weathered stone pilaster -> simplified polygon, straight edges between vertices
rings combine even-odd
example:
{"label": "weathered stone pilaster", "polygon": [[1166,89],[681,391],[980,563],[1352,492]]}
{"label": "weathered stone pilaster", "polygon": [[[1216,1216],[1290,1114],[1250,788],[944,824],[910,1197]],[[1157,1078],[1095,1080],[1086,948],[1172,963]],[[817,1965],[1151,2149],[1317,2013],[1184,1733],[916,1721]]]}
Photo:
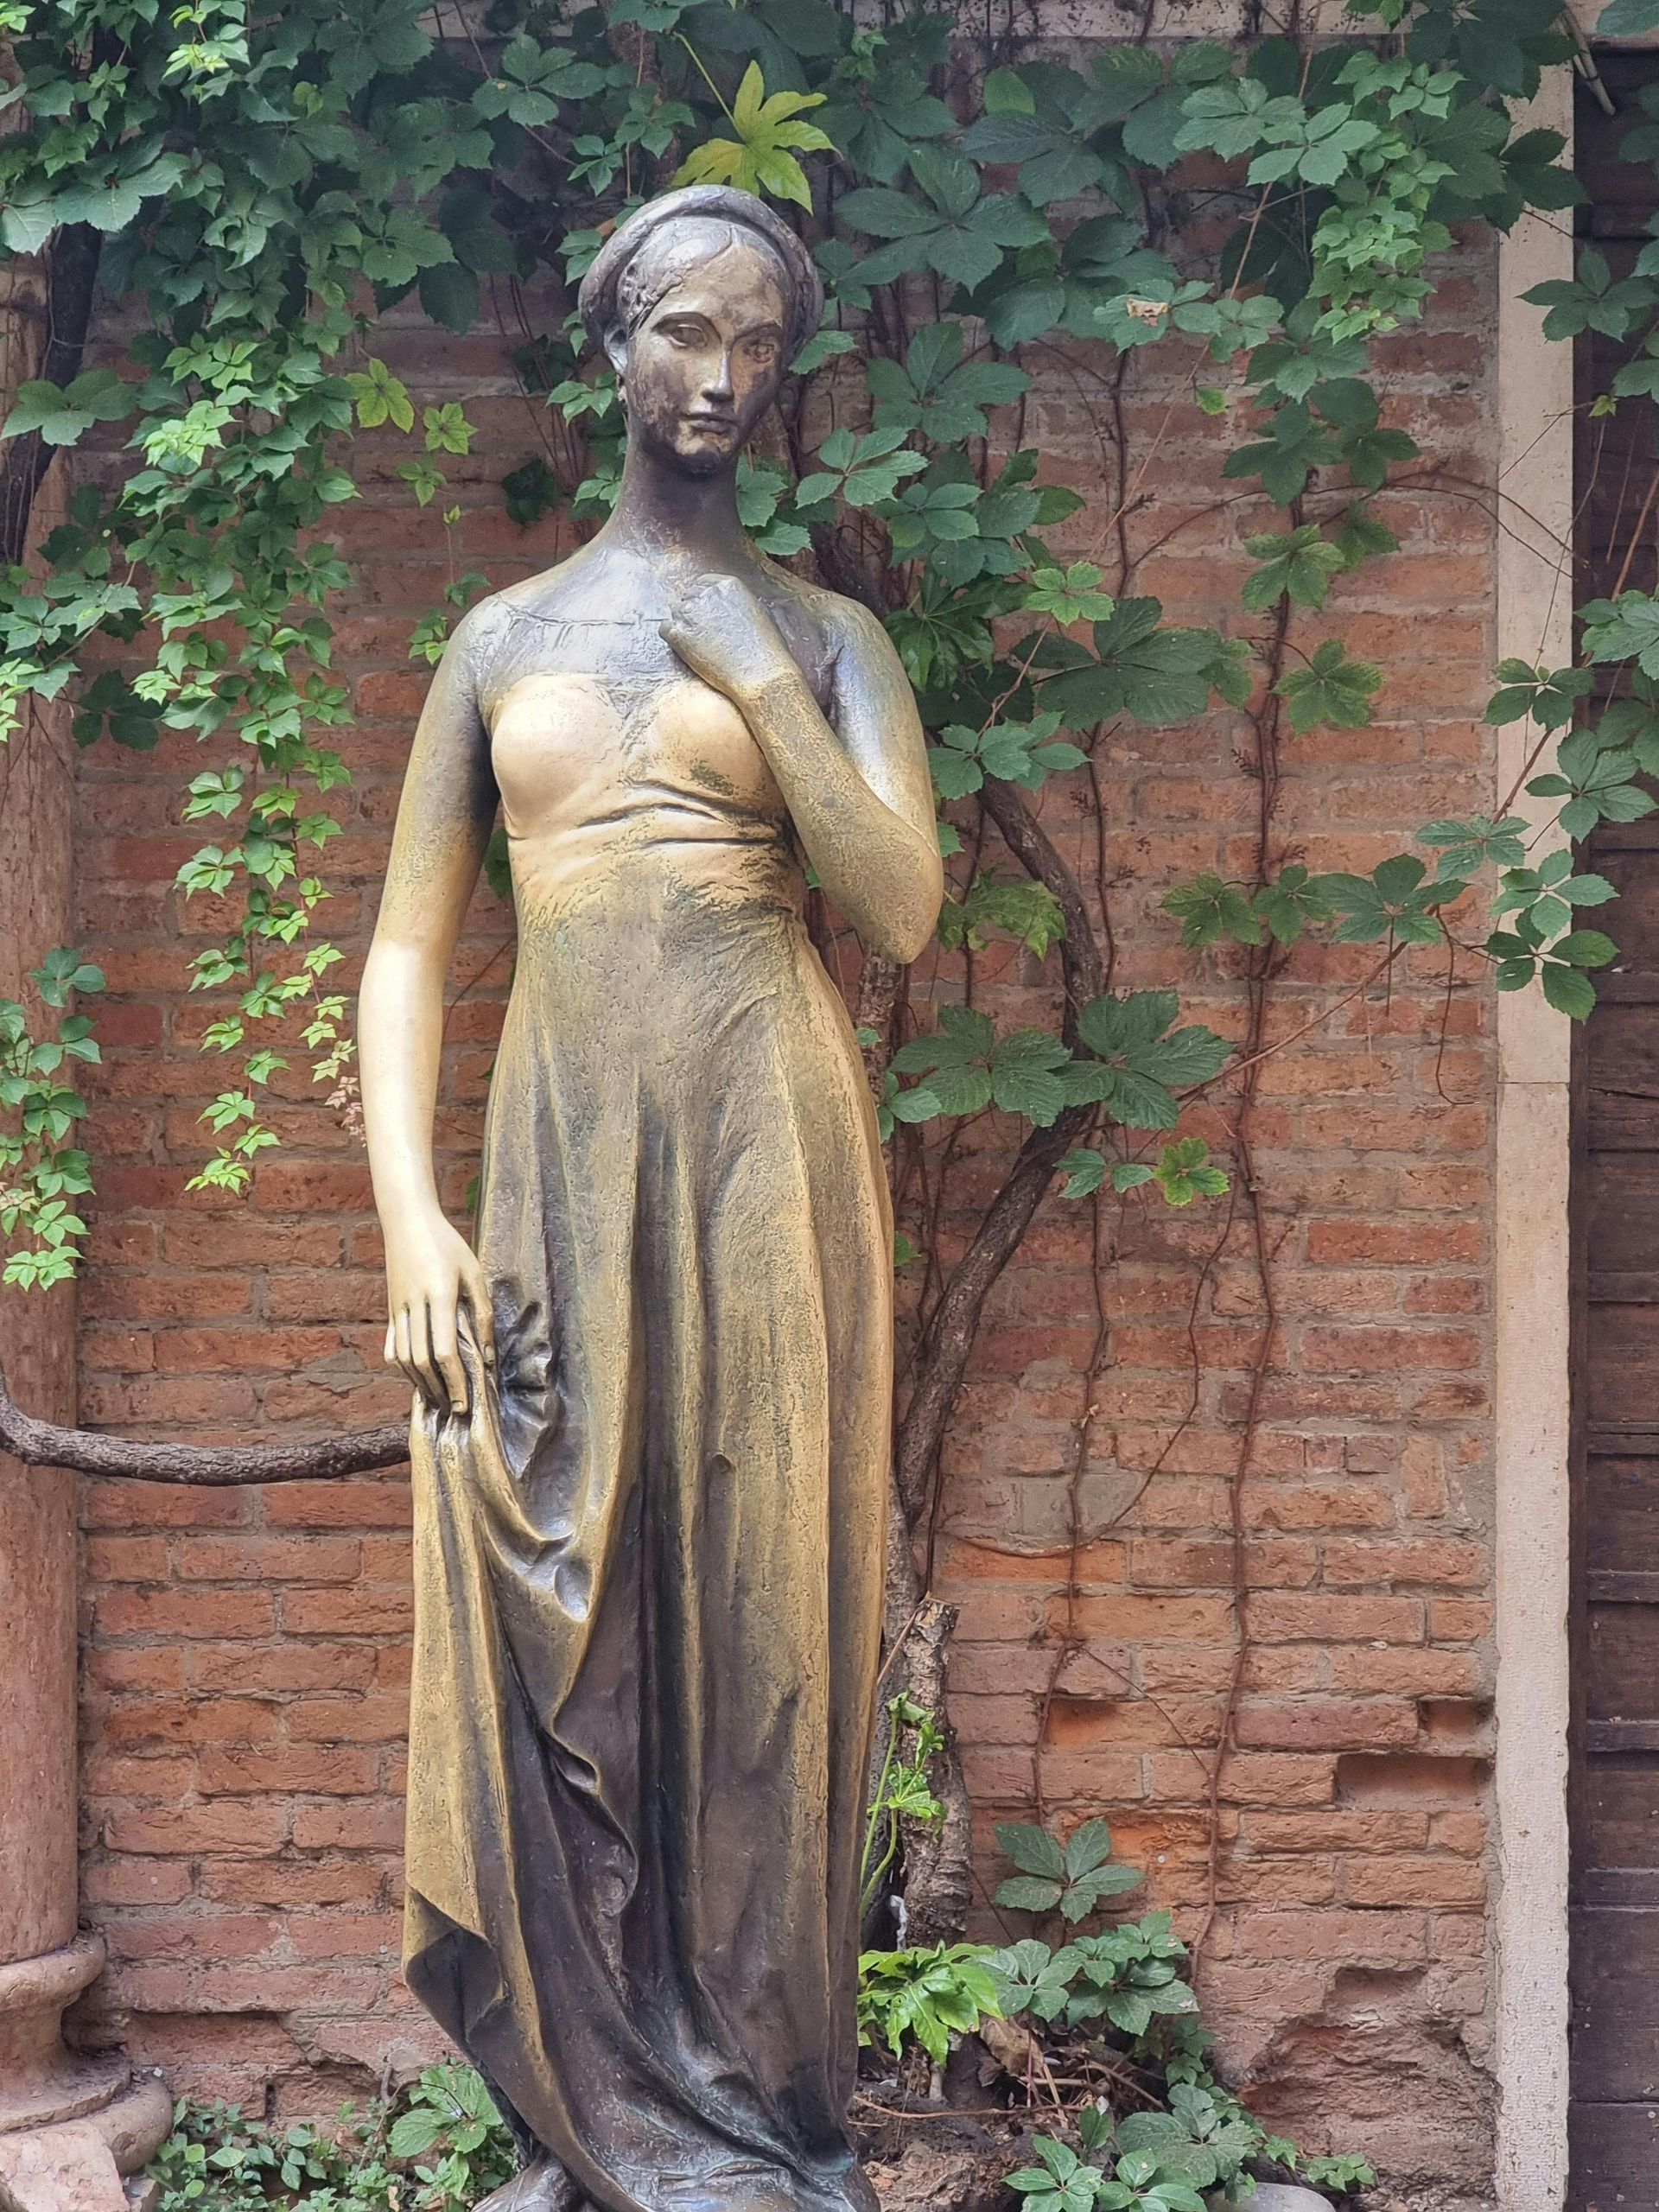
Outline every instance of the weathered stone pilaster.
{"label": "weathered stone pilaster", "polygon": [[[82,2055],[64,2044],[62,2013],[103,1968],[103,1939],[79,1932],[77,1870],[77,1532],[73,1477],[55,1469],[28,1469],[0,1455],[0,2208],[13,2212],[119,2212],[125,2201],[122,2176],[145,2163],[165,2129],[170,2107],[166,2090],[153,2075],[137,2079],[119,2054]],[[28,971],[73,932],[73,750],[67,712],[58,706],[32,714],[0,752],[0,996],[29,1001]],[[74,1420],[74,1296],[68,1284],[43,1294],[0,1290],[0,1343],[12,1389],[29,1408],[64,1422]],[[0,308],[0,415],[37,357],[41,303],[35,271],[15,262]]]}

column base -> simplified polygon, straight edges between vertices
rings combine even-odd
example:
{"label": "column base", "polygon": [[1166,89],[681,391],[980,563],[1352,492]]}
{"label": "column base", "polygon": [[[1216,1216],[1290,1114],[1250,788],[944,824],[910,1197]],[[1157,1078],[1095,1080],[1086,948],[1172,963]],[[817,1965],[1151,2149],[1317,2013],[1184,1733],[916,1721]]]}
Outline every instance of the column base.
{"label": "column base", "polygon": [[124,2178],[146,2164],[170,2128],[171,2097],[157,2075],[137,2075],[121,2054],[79,2054],[63,2044],[60,2024],[63,2010],[102,1971],[106,1949],[101,1938],[86,1935],[54,1952],[0,1966],[0,2212],[129,2212]]}
{"label": "column base", "polygon": [[108,2103],[83,2117],[43,2126],[30,2126],[0,2134],[0,2212],[131,2212],[135,2199],[125,2177],[141,2171],[170,2130],[173,2107],[171,2096],[159,2076],[130,2073],[126,2083]]}

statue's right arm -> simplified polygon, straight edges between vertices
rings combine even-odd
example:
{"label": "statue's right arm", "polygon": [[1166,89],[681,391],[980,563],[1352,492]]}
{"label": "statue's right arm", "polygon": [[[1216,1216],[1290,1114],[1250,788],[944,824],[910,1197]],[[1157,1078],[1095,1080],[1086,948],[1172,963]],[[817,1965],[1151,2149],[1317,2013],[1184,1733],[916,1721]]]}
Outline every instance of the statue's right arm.
{"label": "statue's right arm", "polygon": [[442,1045],[444,982],[493,823],[498,798],[479,693],[491,632],[487,604],[460,624],[433,681],[416,729],[400,801],[385,884],[360,989],[358,1032],[365,1123],[375,1199],[385,1246],[389,1313],[385,1356],[435,1407],[460,1414],[468,1408],[467,1378],[458,1349],[459,1308],[465,1303],[486,1363],[493,1362],[493,1321],[487,1287],[479,1260],[442,1211],[433,1163],[433,1131]]}

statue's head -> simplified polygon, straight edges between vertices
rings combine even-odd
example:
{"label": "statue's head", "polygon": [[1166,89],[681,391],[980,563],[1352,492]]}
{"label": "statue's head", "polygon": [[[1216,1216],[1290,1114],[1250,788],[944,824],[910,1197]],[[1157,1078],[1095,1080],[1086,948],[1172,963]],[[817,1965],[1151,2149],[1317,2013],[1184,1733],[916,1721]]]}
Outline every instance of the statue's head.
{"label": "statue's head", "polygon": [[620,225],[595,258],[580,288],[579,308],[590,337],[604,349],[618,372],[631,436],[691,474],[708,475],[732,467],[777,393],[784,372],[823,316],[823,287],[809,251],[787,225],[753,196],[727,187],[698,186],[668,194],[639,207]]}

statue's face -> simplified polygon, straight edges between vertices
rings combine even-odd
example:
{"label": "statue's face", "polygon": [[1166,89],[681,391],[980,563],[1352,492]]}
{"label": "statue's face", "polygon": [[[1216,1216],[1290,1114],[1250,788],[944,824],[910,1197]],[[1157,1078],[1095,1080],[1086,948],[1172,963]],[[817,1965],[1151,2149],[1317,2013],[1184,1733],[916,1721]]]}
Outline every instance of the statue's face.
{"label": "statue's face", "polygon": [[662,296],[634,330],[628,345],[623,378],[630,431],[692,474],[713,474],[734,465],[776,394],[785,367],[786,307],[776,264],[764,249],[737,243],[691,266]]}

